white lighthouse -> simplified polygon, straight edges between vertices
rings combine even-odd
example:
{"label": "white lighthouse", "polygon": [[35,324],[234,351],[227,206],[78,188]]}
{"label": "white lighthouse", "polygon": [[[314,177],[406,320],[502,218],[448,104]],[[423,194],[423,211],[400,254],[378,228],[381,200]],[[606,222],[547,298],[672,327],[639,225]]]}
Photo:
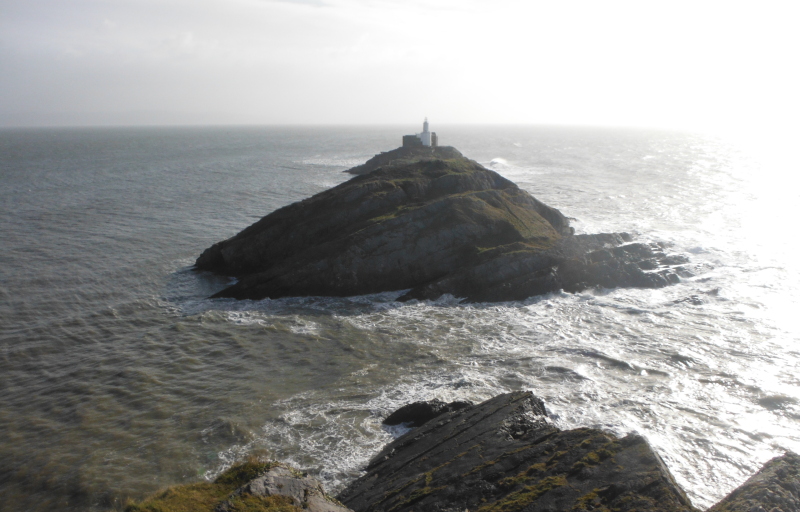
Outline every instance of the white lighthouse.
{"label": "white lighthouse", "polygon": [[426,116],[423,125],[423,132],[412,135],[407,135],[403,136],[403,146],[406,147],[420,146],[431,147],[438,147],[438,139],[436,133],[429,131],[429,124]]}
{"label": "white lighthouse", "polygon": [[431,134],[429,131],[429,124],[426,116],[423,125],[423,132],[418,135],[423,145],[428,147],[431,146]]}

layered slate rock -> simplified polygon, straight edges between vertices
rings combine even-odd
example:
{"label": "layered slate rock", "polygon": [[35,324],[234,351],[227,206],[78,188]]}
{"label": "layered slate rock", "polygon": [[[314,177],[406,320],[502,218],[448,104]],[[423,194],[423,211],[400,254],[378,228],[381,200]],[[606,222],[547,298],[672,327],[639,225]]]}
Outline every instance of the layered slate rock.
{"label": "layered slate rock", "polygon": [[356,512],[429,510],[438,511],[582,511],[595,510],[640,511],[696,511],[661,460],[641,436],[629,435],[620,439],[606,432],[587,428],[562,431],[548,422],[543,403],[529,392],[518,392],[498,396],[481,404],[440,415],[385,447],[368,465],[365,475],[351,484],[337,498]]}
{"label": "layered slate rock", "polygon": [[792,452],[788,452],[782,456],[774,458],[766,463],[762,469],[718,503],[708,510],[708,512],[793,512],[800,511],[800,456]]}
{"label": "layered slate rock", "polygon": [[196,268],[239,278],[237,283],[214,296],[241,299],[279,298],[289,296],[348,296],[408,289],[402,299],[434,299],[446,293],[471,301],[509,301],[558,290],[576,291],[597,286],[661,287],[678,280],[679,262],[664,255],[663,247],[633,243],[627,234],[575,235],[563,213],[542,203],[510,181],[450,148],[400,148],[397,154],[383,153],[364,165],[371,171],[317,195],[273,212],[230,239],[212,245],[196,260]]}

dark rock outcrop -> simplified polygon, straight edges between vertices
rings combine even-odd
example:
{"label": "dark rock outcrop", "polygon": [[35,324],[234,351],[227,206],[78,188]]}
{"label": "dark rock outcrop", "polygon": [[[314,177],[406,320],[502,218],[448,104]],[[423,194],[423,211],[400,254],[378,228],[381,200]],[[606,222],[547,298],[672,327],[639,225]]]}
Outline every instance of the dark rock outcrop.
{"label": "dark rock outcrop", "polygon": [[561,289],[575,291],[598,286],[662,287],[679,279],[675,268],[682,260],[664,255],[662,247],[650,244],[625,244],[632,239],[624,234],[574,235],[567,218],[557,210],[545,205],[500,175],[464,157],[452,148],[404,148],[379,155],[360,167],[372,170],[336,187],[273,212],[230,239],[212,245],[196,260],[196,268],[239,278],[238,282],[215,296],[242,299],[278,298],[288,296],[344,296],[410,289],[401,299],[434,299],[446,293],[471,301],[498,301],[517,300]]}
{"label": "dark rock outcrop", "polygon": [[490,302],[518,300],[559,290],[577,292],[590,288],[603,287],[607,288],[622,287],[659,288],[679,281],[678,272],[684,271],[684,276],[692,275],[681,267],[673,268],[666,264],[670,257],[664,254],[663,247],[656,244],[628,243],[632,238],[626,233],[578,235],[560,238],[551,248],[542,251],[530,248],[523,244],[513,244],[489,251],[479,256],[475,264],[462,267],[443,277],[407,292],[398,300],[421,299],[435,299],[446,293],[465,298],[468,302]]}
{"label": "dark rock outcrop", "polygon": [[470,402],[466,401],[455,401],[450,403],[446,403],[437,399],[420,402],[415,402],[402,407],[394,412],[383,421],[383,424],[391,426],[405,423],[410,427],[417,427],[421,426],[430,420],[444,413],[456,411],[474,405]]}
{"label": "dark rock outcrop", "polygon": [[782,456],[774,458],[766,463],[762,469],[718,503],[709,509],[708,512],[795,512],[800,511],[800,456],[792,452],[788,452]]}
{"label": "dark rock outcrop", "polygon": [[586,428],[561,431],[547,421],[544,404],[530,393],[518,392],[498,396],[481,404],[443,414],[390,444],[369,463],[365,475],[348,486],[337,498],[357,512],[430,510],[435,511],[586,511],[590,510],[649,511],[696,511],[659,458],[640,435],[629,435],[621,439],[602,431]]}

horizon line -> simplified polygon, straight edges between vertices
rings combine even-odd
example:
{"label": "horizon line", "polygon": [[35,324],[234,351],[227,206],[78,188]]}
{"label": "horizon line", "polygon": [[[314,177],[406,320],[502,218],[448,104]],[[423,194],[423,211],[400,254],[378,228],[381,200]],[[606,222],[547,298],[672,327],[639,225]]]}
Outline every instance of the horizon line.
{"label": "horizon line", "polygon": [[[332,128],[340,127],[344,128],[399,127],[415,125],[420,123],[400,122],[372,123],[316,122],[305,123],[295,122],[273,123],[223,123],[134,123],[126,124],[122,123],[50,124],[0,124],[0,130],[29,129],[88,129],[97,128],[110,129],[153,128],[276,128],[284,127],[299,128],[327,127]],[[647,125],[606,123],[554,122],[490,122],[449,122],[437,123],[437,126],[452,127],[475,127],[479,126],[504,127],[549,127],[572,128],[596,128],[619,129],[652,130],[707,133],[709,129]]]}

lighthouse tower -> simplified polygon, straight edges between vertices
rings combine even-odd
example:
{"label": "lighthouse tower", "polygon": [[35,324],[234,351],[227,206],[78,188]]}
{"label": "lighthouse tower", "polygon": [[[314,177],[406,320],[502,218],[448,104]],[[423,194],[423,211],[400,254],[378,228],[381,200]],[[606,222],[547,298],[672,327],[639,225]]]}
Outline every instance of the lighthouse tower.
{"label": "lighthouse tower", "polygon": [[423,132],[419,136],[423,145],[423,146],[431,147],[431,133],[429,130],[429,126],[428,121],[426,116],[423,125]]}
{"label": "lighthouse tower", "polygon": [[426,116],[423,125],[423,132],[412,135],[405,135],[402,137],[403,147],[417,147],[421,146],[428,147],[438,147],[438,138],[436,132],[429,132],[429,124]]}

